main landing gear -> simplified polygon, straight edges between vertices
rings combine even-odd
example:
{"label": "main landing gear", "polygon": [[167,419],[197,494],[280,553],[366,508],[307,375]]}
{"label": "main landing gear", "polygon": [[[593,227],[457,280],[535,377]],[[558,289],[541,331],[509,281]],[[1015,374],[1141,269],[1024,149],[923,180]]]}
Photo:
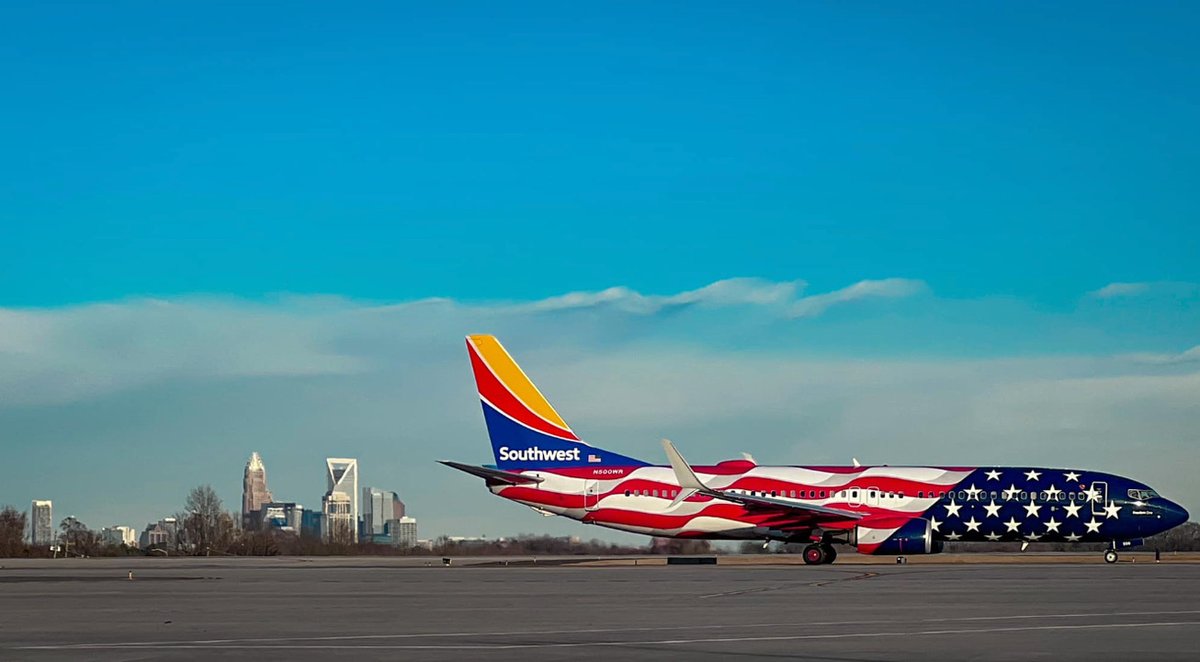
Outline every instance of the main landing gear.
{"label": "main landing gear", "polygon": [[803,557],[805,564],[813,565],[833,563],[837,556],[837,552],[833,546],[826,543],[820,544],[811,544],[805,547],[803,551]]}

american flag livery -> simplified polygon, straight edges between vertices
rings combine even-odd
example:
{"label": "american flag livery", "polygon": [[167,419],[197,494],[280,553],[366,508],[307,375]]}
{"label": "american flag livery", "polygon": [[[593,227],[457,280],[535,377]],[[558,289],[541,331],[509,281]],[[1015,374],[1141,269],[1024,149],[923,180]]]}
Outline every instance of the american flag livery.
{"label": "american flag livery", "polygon": [[732,460],[709,466],[689,466],[669,442],[663,441],[671,465],[657,466],[586,444],[575,434],[493,336],[468,336],[467,346],[496,460],[492,468],[449,462],[445,464],[483,478],[493,494],[533,507],[544,514],[560,515],[591,524],[655,536],[687,538],[773,540],[811,543],[804,553],[809,563],[831,562],[836,555],[832,543],[848,544],[867,554],[918,554],[940,552],[944,541],[1109,542],[1113,561],[1116,549],[1186,521],[1188,512],[1139,482],[1116,475],[1088,471],[1016,467],[762,466],[749,459]]}

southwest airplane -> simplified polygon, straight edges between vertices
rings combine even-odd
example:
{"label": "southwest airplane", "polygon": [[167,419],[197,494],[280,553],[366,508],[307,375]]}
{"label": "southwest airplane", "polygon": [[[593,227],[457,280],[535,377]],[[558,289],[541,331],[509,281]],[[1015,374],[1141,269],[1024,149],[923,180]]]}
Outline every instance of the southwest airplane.
{"label": "southwest airplane", "polygon": [[1119,551],[1140,545],[1143,537],[1162,532],[1187,521],[1188,512],[1141,482],[1111,474],[1082,470],[1018,467],[795,466],[762,466],[748,456],[710,466],[690,466],[668,440],[662,440],[669,466],[658,466],[588,445],[573,432],[496,339],[488,335],[468,336],[467,346],[496,463],[481,467],[443,460],[446,465],[484,479],[491,493],[528,506],[544,515],[561,515],[589,524],[660,537],[808,542],[802,557],[807,564],[831,563],[836,557],[835,543],[849,545],[866,554],[929,554],[941,552],[945,541],[1035,542],[1046,541],[1106,543],[1105,562],[1116,563]]}

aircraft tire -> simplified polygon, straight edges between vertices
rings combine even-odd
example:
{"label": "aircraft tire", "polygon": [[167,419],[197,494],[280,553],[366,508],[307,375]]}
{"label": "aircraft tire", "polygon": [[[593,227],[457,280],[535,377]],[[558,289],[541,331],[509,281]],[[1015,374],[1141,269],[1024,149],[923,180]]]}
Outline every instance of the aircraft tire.
{"label": "aircraft tire", "polygon": [[825,563],[827,558],[826,552],[821,545],[812,544],[805,547],[803,551],[803,557],[805,564],[812,565],[817,565]]}
{"label": "aircraft tire", "polygon": [[1118,553],[1114,550],[1111,549],[1104,552],[1104,558],[1105,562],[1109,564],[1116,563],[1119,557]]}
{"label": "aircraft tire", "polygon": [[822,545],[825,557],[824,564],[831,564],[835,561],[837,557],[837,553],[836,549],[831,545],[825,544],[827,545]]}

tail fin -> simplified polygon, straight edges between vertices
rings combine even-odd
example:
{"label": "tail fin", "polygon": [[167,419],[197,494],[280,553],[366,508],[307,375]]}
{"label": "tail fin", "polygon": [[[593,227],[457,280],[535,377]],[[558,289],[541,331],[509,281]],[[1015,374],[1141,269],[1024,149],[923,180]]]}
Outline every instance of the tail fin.
{"label": "tail fin", "polygon": [[645,462],[593,447],[580,440],[515,362],[495,337],[488,335],[467,336],[467,346],[497,467],[506,470],[527,470],[580,467],[617,466],[645,466]]}

